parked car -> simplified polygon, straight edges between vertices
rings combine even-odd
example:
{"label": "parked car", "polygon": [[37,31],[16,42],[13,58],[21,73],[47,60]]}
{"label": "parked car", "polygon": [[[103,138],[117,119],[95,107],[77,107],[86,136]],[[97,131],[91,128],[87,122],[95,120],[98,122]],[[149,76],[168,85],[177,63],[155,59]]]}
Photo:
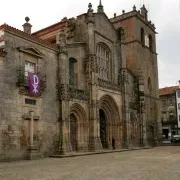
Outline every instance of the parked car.
{"label": "parked car", "polygon": [[180,142],[180,135],[174,135],[171,139],[171,143],[176,142]]}

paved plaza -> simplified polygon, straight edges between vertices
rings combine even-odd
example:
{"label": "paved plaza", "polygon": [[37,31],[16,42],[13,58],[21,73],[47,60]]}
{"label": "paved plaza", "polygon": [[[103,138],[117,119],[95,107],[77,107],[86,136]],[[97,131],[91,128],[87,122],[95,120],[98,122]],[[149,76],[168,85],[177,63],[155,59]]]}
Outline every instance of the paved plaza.
{"label": "paved plaza", "polygon": [[173,147],[160,147],[152,149],[141,150],[122,152],[110,153],[106,154],[83,156],[79,157],[67,158],[49,158],[41,160],[0,163],[0,180],[180,180],[180,147],[177,146]]}

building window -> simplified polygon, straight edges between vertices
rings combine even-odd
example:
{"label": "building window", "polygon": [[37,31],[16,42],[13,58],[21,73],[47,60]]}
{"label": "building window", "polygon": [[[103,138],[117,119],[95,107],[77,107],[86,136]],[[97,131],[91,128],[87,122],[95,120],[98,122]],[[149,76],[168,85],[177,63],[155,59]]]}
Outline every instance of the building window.
{"label": "building window", "polygon": [[28,77],[28,72],[35,73],[35,63],[29,62],[30,61],[25,61],[25,76]]}
{"label": "building window", "polygon": [[76,79],[75,72],[74,66],[76,62],[77,64],[77,60],[74,58],[69,58],[69,84],[74,86],[76,84],[76,80],[75,77]]}
{"label": "building window", "polygon": [[162,114],[162,118],[163,122],[166,121],[167,121],[167,119],[166,112],[163,112]]}
{"label": "building window", "polygon": [[180,103],[178,103],[178,108],[180,111]]}
{"label": "building window", "polygon": [[123,28],[119,28],[118,33],[119,39],[122,43],[125,39],[125,32]]}
{"label": "building window", "polygon": [[144,30],[145,29],[141,28],[141,43],[144,47],[145,43],[145,37]]}
{"label": "building window", "polygon": [[169,118],[169,120],[172,120],[170,121],[174,120],[174,114],[172,113],[170,113]]}
{"label": "building window", "polygon": [[180,91],[178,91],[177,94],[178,94],[178,98],[180,98]]}
{"label": "building window", "polygon": [[169,105],[173,105],[172,100],[172,98],[170,98],[169,101]]}
{"label": "building window", "polygon": [[25,98],[25,104],[36,105],[36,100],[30,99]]}
{"label": "building window", "polygon": [[153,49],[153,40],[151,35],[149,35],[149,48],[151,52]]}
{"label": "building window", "polygon": [[97,45],[96,49],[97,55],[98,65],[98,69],[99,77],[103,79],[111,79],[111,54],[110,50],[105,44],[101,43],[100,43],[98,44]]}
{"label": "building window", "polygon": [[166,107],[166,100],[162,100],[162,106],[165,107]]}

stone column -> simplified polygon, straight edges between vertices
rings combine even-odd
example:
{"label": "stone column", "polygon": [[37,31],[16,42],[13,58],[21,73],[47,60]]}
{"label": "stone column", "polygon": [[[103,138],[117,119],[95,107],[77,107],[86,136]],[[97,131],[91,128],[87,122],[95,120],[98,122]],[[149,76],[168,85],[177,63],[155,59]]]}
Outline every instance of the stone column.
{"label": "stone column", "polygon": [[147,131],[146,118],[145,103],[144,88],[144,81],[141,70],[140,72],[139,77],[139,87],[140,103],[139,101],[140,105],[140,114],[141,130],[141,138],[142,142],[140,144],[143,146],[147,146]]}
{"label": "stone column", "polygon": [[[123,123],[123,147],[125,148],[129,148],[130,144],[130,124],[129,109],[127,89],[127,84],[129,83],[128,76],[126,61],[125,53],[124,44],[125,37],[123,37],[121,43],[120,41],[120,46],[121,62],[122,62],[120,72],[121,77],[121,81],[122,103],[122,111],[123,115],[122,119]],[[123,36],[125,35],[123,34],[122,34]]]}
{"label": "stone column", "polygon": [[64,151],[66,151],[70,149],[69,147],[68,132],[68,123],[70,118],[69,111],[69,104],[68,95],[69,75],[69,64],[67,48],[66,39],[66,35],[64,31],[62,30],[59,35],[59,43],[58,62],[58,84],[59,102],[60,108],[59,127],[59,150],[58,150],[60,154],[64,154]]}
{"label": "stone column", "polygon": [[30,147],[32,148],[34,144],[33,143],[34,129],[34,111],[30,111],[30,118],[31,116],[30,125]]}
{"label": "stone column", "polygon": [[86,23],[87,21],[88,31],[88,57],[87,61],[88,67],[87,65],[88,83],[88,87],[90,90],[90,99],[89,103],[90,105],[89,110],[90,124],[90,128],[89,149],[93,151],[96,149],[102,148],[101,142],[100,142],[99,124],[99,118],[97,117],[98,113],[98,68],[96,55],[95,46],[95,32],[94,34],[95,28],[95,21],[93,13],[93,11],[91,3],[89,3],[88,9]]}
{"label": "stone column", "polygon": [[42,154],[39,152],[38,148],[34,146],[33,138],[34,134],[34,111],[30,111],[29,114],[30,112],[30,119],[31,117],[30,124],[30,145],[28,149],[27,150],[27,159],[29,160],[33,160],[42,158]]}

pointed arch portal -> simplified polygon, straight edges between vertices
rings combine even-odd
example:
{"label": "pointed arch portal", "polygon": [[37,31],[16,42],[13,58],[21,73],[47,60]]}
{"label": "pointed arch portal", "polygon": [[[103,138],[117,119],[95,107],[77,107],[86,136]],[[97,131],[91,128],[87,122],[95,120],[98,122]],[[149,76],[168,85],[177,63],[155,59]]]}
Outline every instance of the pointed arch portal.
{"label": "pointed arch portal", "polygon": [[105,116],[105,112],[101,109],[99,110],[100,122],[100,138],[102,145],[103,148],[108,148],[107,139],[107,129],[106,131],[107,125],[107,120]]}
{"label": "pointed arch portal", "polygon": [[112,146],[112,139],[114,136],[116,147],[119,147],[121,143],[120,141],[121,137],[121,121],[120,119],[118,107],[114,100],[111,96],[107,95],[106,95],[102,97],[99,102],[99,134],[101,142],[103,148],[111,148]]}

